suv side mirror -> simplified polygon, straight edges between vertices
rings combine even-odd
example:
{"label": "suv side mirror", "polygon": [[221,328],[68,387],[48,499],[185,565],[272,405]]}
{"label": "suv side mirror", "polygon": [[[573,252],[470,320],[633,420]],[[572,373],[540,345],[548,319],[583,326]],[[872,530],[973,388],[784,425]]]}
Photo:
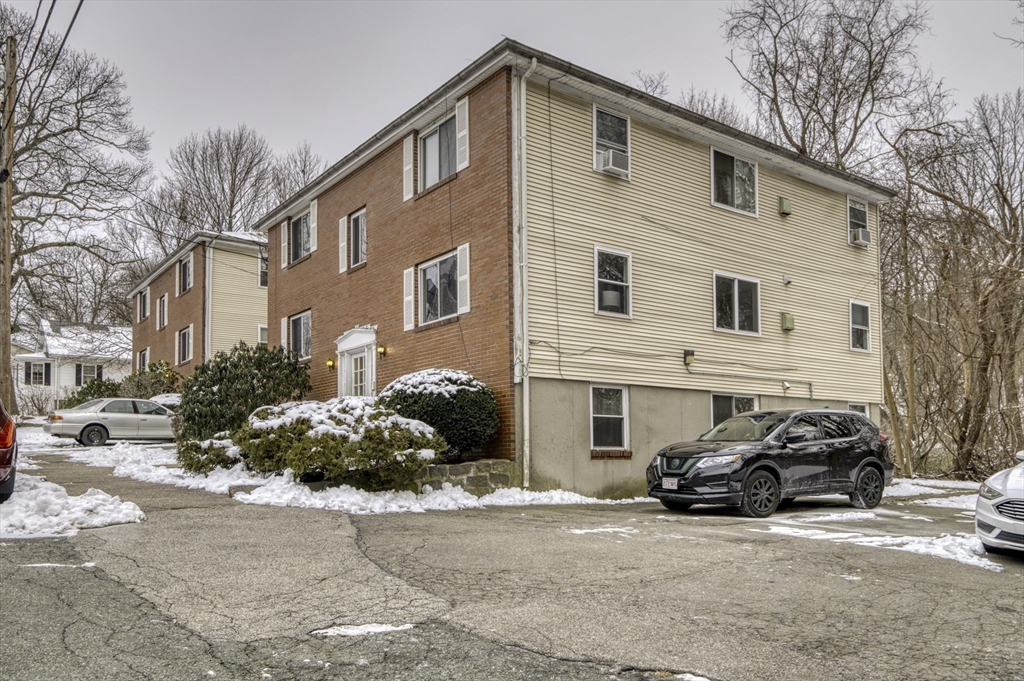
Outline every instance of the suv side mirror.
{"label": "suv side mirror", "polygon": [[1015,456],[1016,460],[1024,462],[1024,450],[1020,451],[1018,451]]}
{"label": "suv side mirror", "polygon": [[802,442],[806,440],[806,433],[787,433],[783,439],[783,444],[793,444]]}

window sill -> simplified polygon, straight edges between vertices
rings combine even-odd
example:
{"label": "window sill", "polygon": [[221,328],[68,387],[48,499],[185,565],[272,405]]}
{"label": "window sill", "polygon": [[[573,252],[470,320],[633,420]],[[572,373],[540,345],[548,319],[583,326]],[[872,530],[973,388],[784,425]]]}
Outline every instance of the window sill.
{"label": "window sill", "polygon": [[356,265],[349,267],[346,271],[347,274],[350,274],[356,271],[363,269],[367,266],[367,261],[364,261]]}
{"label": "window sill", "polygon": [[312,251],[305,255],[300,258],[289,263],[286,269],[290,269],[295,266],[302,263],[307,260],[311,258]]}
{"label": "window sill", "polygon": [[722,204],[712,200],[711,205],[717,208],[723,209],[745,216],[753,218],[758,218],[759,216],[757,210],[753,212],[743,210],[726,204]]}
{"label": "window sill", "polygon": [[629,314],[611,312],[609,311],[595,310],[595,315],[605,317],[622,319],[627,320],[631,320],[633,315]]}
{"label": "window sill", "polygon": [[591,460],[627,460],[632,458],[632,454],[631,450],[617,449],[591,449]]}
{"label": "window sill", "polygon": [[738,330],[715,327],[714,330],[715,332],[748,337],[760,337],[762,336],[761,332],[755,332]]}
{"label": "window sill", "polygon": [[852,352],[869,355],[873,353],[872,352],[871,349],[867,349],[855,348],[851,347],[850,350]]}
{"label": "window sill", "polygon": [[191,286],[189,287],[183,291],[179,291],[177,295],[177,297],[183,296],[184,295],[191,291],[194,288]]}
{"label": "window sill", "polygon": [[444,326],[458,322],[460,318],[459,314],[449,317],[417,326],[413,331],[417,333],[435,328]]}
{"label": "window sill", "polygon": [[458,172],[456,172],[441,180],[427,188],[422,190],[416,194],[413,198],[414,201],[431,193],[453,181],[458,177]]}

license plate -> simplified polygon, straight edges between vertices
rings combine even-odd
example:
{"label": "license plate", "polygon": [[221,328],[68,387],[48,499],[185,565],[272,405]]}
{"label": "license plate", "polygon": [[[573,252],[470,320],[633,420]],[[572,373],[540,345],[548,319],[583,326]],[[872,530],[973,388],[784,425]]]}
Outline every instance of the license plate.
{"label": "license plate", "polygon": [[663,489],[669,489],[674,490],[678,489],[678,478],[666,477],[662,479],[662,485]]}

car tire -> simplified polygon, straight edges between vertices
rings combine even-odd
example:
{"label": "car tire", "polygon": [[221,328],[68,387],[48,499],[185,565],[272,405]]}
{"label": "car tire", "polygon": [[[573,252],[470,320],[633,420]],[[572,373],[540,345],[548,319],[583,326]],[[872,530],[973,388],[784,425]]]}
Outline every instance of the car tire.
{"label": "car tire", "polygon": [[91,425],[82,430],[78,440],[87,446],[101,446],[106,443],[108,436],[106,429],[101,426],[95,425]]}
{"label": "car tire", "polygon": [[880,474],[875,468],[869,466],[862,469],[858,475],[854,490],[848,495],[854,508],[867,509],[875,508],[881,501],[884,482]]}
{"label": "car tire", "polygon": [[680,512],[688,510],[692,505],[692,503],[666,499],[660,499],[661,504],[667,509],[673,511],[680,511]]}
{"label": "car tire", "polygon": [[777,510],[780,502],[780,495],[778,483],[768,471],[760,470],[753,473],[748,477],[744,487],[740,508],[742,514],[749,517],[762,518],[768,517]]}

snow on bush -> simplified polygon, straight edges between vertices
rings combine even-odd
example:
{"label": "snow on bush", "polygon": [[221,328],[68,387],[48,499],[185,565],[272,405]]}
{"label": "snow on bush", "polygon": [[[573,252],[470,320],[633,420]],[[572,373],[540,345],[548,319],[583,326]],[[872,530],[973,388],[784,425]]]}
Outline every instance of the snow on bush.
{"label": "snow on bush", "polygon": [[17,476],[12,496],[2,507],[0,514],[0,539],[75,535],[79,529],[92,528],[141,521],[146,517],[139,507],[131,502],[122,502],[120,498],[92,488],[78,496],[69,496],[64,487],[47,481],[40,477],[22,473]]}
{"label": "snow on bush", "polygon": [[247,424],[224,439],[184,442],[179,449],[179,459],[186,470],[205,474],[215,468],[227,468],[241,461],[247,469],[257,472],[279,474],[290,469],[300,479],[341,481],[366,489],[385,489],[407,485],[439,453],[448,447],[429,425],[399,415],[366,399],[349,397],[320,402],[291,402],[276,406],[261,407],[251,414]]}
{"label": "snow on bush", "polygon": [[378,397],[378,402],[404,416],[430,424],[443,436],[449,446],[450,459],[455,459],[461,453],[483,445],[494,437],[499,427],[498,406],[493,392],[484,384],[466,372],[447,369],[428,369],[400,377],[388,385]]}

